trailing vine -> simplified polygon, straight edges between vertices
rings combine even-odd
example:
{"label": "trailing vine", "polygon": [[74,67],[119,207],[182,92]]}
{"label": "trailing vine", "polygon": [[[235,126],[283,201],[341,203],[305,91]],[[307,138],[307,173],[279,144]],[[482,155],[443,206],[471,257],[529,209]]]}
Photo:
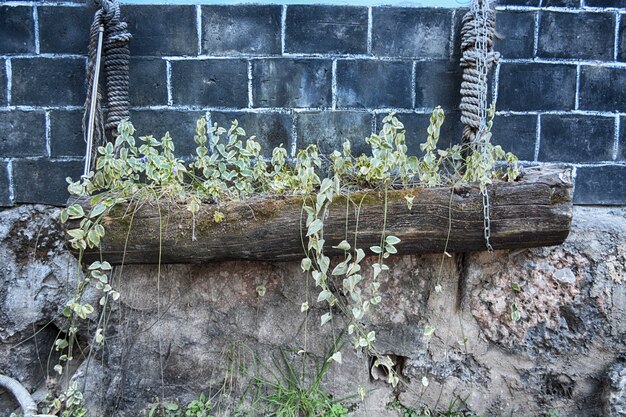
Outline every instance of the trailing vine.
{"label": "trailing vine", "polygon": [[[219,207],[224,201],[243,200],[253,195],[271,196],[293,194],[304,196],[302,234],[303,251],[302,270],[314,281],[317,292],[316,302],[327,304],[328,311],[321,316],[321,325],[325,325],[340,311],[356,351],[376,354],[378,365],[388,368],[389,383],[395,386],[399,378],[392,370],[392,360],[375,351],[376,334],[369,325],[369,311],[382,301],[379,277],[390,270],[386,260],[398,252],[396,247],[402,241],[386,231],[388,191],[396,188],[451,186],[464,182],[477,182],[483,187],[497,179],[512,181],[518,176],[517,158],[487,141],[480,152],[455,145],[445,150],[437,148],[445,113],[439,107],[431,114],[426,142],[420,145],[422,156],[408,155],[404,125],[392,113],[385,117],[381,131],[366,138],[372,154],[353,156],[349,140],[328,156],[320,155],[315,144],[302,149],[291,159],[282,145],[273,149],[269,158],[265,157],[260,144],[235,121],[228,130],[216,125],[208,126],[205,117],[197,120],[195,137],[196,155],[188,163],[175,156],[174,143],[168,132],[160,139],[150,136],[135,137],[135,129],[128,119],[119,124],[116,141],[98,148],[98,158],[95,171],[77,181],[68,178],[70,194],[88,200],[88,204],[74,203],[62,211],[61,220],[74,225],[67,232],[71,246],[78,251],[80,261],[85,250],[99,247],[106,233],[105,217],[117,206],[126,206],[132,211],[144,204],[165,200],[178,203],[191,213],[193,220],[203,204],[217,205],[213,222],[238,221],[224,216]],[[78,320],[90,318],[96,309],[82,300],[87,286],[93,283],[100,292],[101,315],[90,347],[102,345],[106,339],[106,315],[108,303],[121,297],[111,284],[112,266],[104,259],[88,265],[74,295],[62,311],[69,321],[67,335],[55,341],[55,348],[62,353],[55,370],[62,374],[72,360]],[[358,240],[358,217],[361,202],[352,200],[350,194],[363,188],[382,195],[384,211],[379,244],[368,248],[361,247]],[[324,224],[331,204],[340,198],[346,200],[346,213],[354,209],[357,227],[350,243],[348,237],[333,248],[344,252],[341,260],[333,265],[324,238]],[[370,272],[363,270],[362,262],[368,255],[377,257]],[[330,359],[342,362],[341,350],[331,354]],[[309,299],[301,304],[301,312],[309,314]],[[405,198],[410,210],[415,197],[409,193]]]}

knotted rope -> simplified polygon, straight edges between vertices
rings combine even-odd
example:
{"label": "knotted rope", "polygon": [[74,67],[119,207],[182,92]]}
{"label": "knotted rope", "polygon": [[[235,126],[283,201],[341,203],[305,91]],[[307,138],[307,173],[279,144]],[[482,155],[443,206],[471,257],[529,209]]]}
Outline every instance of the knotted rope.
{"label": "knotted rope", "polygon": [[462,57],[459,63],[463,69],[463,80],[461,86],[461,120],[464,125],[462,137],[464,145],[475,145],[481,140],[479,132],[486,129],[488,73],[499,58],[499,53],[493,51],[493,46],[495,34],[495,12],[490,6],[490,0],[473,0],[471,9],[463,16],[461,34],[462,40],[461,45]]}
{"label": "knotted rope", "polygon": [[[111,138],[121,120],[129,117],[129,71],[130,51],[128,46],[131,36],[127,29],[127,23],[120,20],[120,8],[117,0],[94,0],[95,4],[100,7],[95,14],[90,31],[87,77],[88,91],[92,91],[96,66],[96,59],[98,39],[98,33],[102,25],[104,29],[103,60],[104,71],[106,75],[106,94],[107,112],[106,125],[104,121],[101,103],[102,96],[99,90],[96,98],[96,110],[93,153],[97,152],[97,146],[107,141],[107,135]],[[83,126],[87,117],[92,98],[89,94],[85,103],[85,115],[83,121]]]}

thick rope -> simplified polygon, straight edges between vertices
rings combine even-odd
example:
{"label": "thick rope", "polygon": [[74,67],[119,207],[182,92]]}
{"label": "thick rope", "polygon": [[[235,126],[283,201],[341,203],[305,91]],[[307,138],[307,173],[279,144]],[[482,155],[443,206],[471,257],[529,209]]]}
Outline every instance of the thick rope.
{"label": "thick rope", "polygon": [[[107,116],[105,125],[101,104],[102,95],[99,91],[96,98],[97,106],[93,149],[96,154],[98,145],[102,145],[113,136],[118,124],[124,119],[129,117],[129,73],[130,51],[128,46],[131,36],[127,29],[127,23],[120,21],[120,9],[117,0],[93,0],[100,8],[95,14],[90,31],[87,78],[88,92],[92,89],[94,79],[99,27],[104,26],[103,64],[106,75],[106,84]],[[88,96],[85,105],[85,115],[83,121],[83,126],[87,117],[92,98]],[[93,161],[97,160],[94,155]]]}
{"label": "thick rope", "polygon": [[488,73],[499,58],[499,53],[493,51],[493,45],[495,34],[495,11],[490,7],[489,0],[474,0],[472,8],[463,16],[461,34],[462,39],[461,44],[462,57],[460,64],[463,68],[463,79],[461,87],[461,120],[464,125],[462,137],[464,145],[475,145],[480,140],[479,133],[486,125],[487,95],[488,84],[487,79]]}

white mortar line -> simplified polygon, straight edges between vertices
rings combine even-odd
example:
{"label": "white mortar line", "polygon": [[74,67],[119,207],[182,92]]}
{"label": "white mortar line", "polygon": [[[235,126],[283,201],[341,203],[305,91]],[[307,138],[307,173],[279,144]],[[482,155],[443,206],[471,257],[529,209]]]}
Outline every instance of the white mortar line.
{"label": "white mortar line", "polygon": [[335,59],[332,63],[332,81],[331,85],[332,103],[332,110],[336,110],[337,106],[337,60]]}
{"label": "white mortar line", "polygon": [[617,160],[618,154],[619,145],[620,127],[620,116],[616,114],[615,118],[614,133],[613,156],[612,154],[613,160]]}
{"label": "white mortar line", "polygon": [[574,108],[575,110],[579,110],[580,92],[580,86],[581,70],[581,66],[577,65],[576,77],[575,98],[575,104]]}
{"label": "white mortar line", "polygon": [[171,62],[168,60],[166,60],[166,80],[167,94],[168,106],[172,106],[173,104],[172,86],[171,77],[172,70],[171,69]]}
{"label": "white mortar line", "polygon": [[614,61],[617,61],[618,56],[619,42],[619,28],[621,20],[621,16],[619,13],[615,13],[616,20],[615,21],[614,45],[613,58]]}
{"label": "white mortar line", "polygon": [[247,69],[248,83],[248,108],[252,108],[253,106],[253,79],[252,60],[248,61]]}
{"label": "white mortar line", "polygon": [[50,112],[49,110],[45,112],[45,135],[46,151],[46,155],[47,157],[51,157],[51,127]]}
{"label": "white mortar line", "polygon": [[368,12],[367,33],[367,55],[371,55],[372,53],[372,42],[373,20],[373,11],[372,7],[368,7]]}
{"label": "white mortar line", "polygon": [[[229,56],[223,56],[205,54],[196,56],[187,55],[181,56],[162,56],[161,59],[165,59],[171,61],[194,61],[217,60],[235,60],[258,59],[298,58],[305,59],[325,59],[327,60],[338,59],[355,61],[360,60],[381,61],[400,62],[409,62],[413,61],[420,62],[441,62],[445,59],[432,57],[418,57],[416,58],[404,56],[372,56],[365,54],[344,54],[322,53],[285,53],[281,55],[259,55],[246,53]],[[48,53],[46,57],[54,57],[58,58],[71,57],[76,57],[85,58],[85,56],[52,56]],[[530,60],[506,60],[509,62],[535,62]],[[11,55],[12,58],[20,57],[29,58],[36,57],[33,55],[29,55],[19,56]],[[151,56],[146,56],[138,55],[133,58],[154,58]],[[43,54],[38,57],[45,57]],[[592,64],[597,66],[597,63]]]}
{"label": "white mortar line", "polygon": [[87,59],[87,55],[73,54],[66,54],[44,53],[37,54],[33,53],[27,53],[23,54],[12,54],[6,56],[14,59],[31,58],[36,58],[57,59]]}
{"label": "white mortar line", "polygon": [[10,106],[12,98],[12,70],[11,59],[7,58],[5,62],[5,69],[7,81],[7,89],[6,93],[7,105],[9,105]]}
{"label": "white mortar line", "polygon": [[543,58],[523,59],[515,59],[501,58],[499,62],[510,64],[546,64],[555,65],[559,64],[564,65],[575,65],[588,66],[612,68],[626,68],[626,62],[601,61],[597,61],[574,59],[561,59],[555,58],[547,59]]}
{"label": "white mortar line", "polygon": [[196,5],[196,30],[198,39],[197,40],[197,46],[198,50],[197,54],[200,55],[202,54],[202,10],[200,4]]}
{"label": "white mortar line", "polygon": [[536,11],[534,18],[534,29],[533,50],[533,57],[537,57],[539,38],[540,14],[540,13]]}
{"label": "white mortar line", "polygon": [[53,106],[39,106],[17,105],[9,105],[11,106],[0,107],[0,112],[13,111],[36,111],[59,110],[81,110],[84,108],[81,106],[72,106],[68,105],[64,106],[63,105]]}
{"label": "white mortar line", "polygon": [[55,6],[76,7],[84,7],[86,3],[75,2],[53,1],[16,1],[8,3],[1,5],[10,7],[27,6]]}
{"label": "white mortar line", "polygon": [[536,133],[536,139],[534,153],[534,161],[537,162],[538,160],[540,147],[541,137],[541,132],[540,134],[541,128],[541,114],[537,114]]}
{"label": "white mortar line", "polygon": [[416,76],[416,68],[417,64],[414,60],[412,64],[411,81],[411,107],[415,109],[416,103],[416,89],[417,85]]}
{"label": "white mortar line", "polygon": [[451,20],[451,24],[449,42],[449,52],[448,56],[451,58],[453,56],[454,52],[454,48],[456,36],[455,26],[456,14],[456,9],[452,9]]}
{"label": "white mortar line", "polygon": [[576,7],[564,7],[550,6],[546,7],[540,6],[527,6],[505,5],[500,5],[495,8],[498,11],[515,11],[520,12],[545,11],[567,13],[574,14],[583,12],[598,13],[604,13],[608,11],[619,11],[624,10],[617,7],[596,7],[584,6],[580,8]]}
{"label": "white mortar line", "polygon": [[11,204],[15,204],[15,192],[14,187],[13,166],[13,160],[9,159],[7,163],[7,174],[9,189],[9,199],[11,203]]}
{"label": "white mortar line", "polygon": [[37,6],[34,6],[32,11],[34,24],[34,32],[35,50],[35,54],[40,54],[40,44],[39,29],[38,10]]}
{"label": "white mortar line", "polygon": [[287,5],[283,5],[281,9],[281,54],[285,55],[286,31],[286,21],[287,9]]}

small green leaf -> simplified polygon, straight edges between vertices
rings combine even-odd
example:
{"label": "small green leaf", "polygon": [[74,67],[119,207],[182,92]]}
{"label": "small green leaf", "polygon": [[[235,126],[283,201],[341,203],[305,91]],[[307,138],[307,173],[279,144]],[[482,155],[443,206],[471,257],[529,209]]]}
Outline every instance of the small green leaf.
{"label": "small green leaf", "polygon": [[328,360],[329,363],[332,360],[340,364],[342,363],[342,354],[339,350],[339,352],[335,352]]}
{"label": "small green leaf", "polygon": [[346,262],[341,262],[334,268],[331,274],[334,276],[342,275],[345,274],[348,269]]}
{"label": "small green leaf", "polygon": [[322,229],[323,225],[323,224],[322,220],[318,219],[316,219],[309,225],[308,229],[307,234],[306,236],[310,236],[318,232]]}
{"label": "small green leaf", "polygon": [[301,267],[304,272],[309,271],[311,267],[312,263],[311,259],[307,257],[307,258],[302,259],[301,263]]}
{"label": "small green leaf", "polygon": [[317,302],[321,302],[329,300],[332,298],[332,294],[331,292],[327,290],[323,290],[323,292],[322,290],[318,296],[317,301]]}
{"label": "small green leaf", "polygon": [[400,243],[401,240],[395,236],[390,235],[385,238],[385,242],[390,245],[395,245],[399,243]]}
{"label": "small green leaf", "polygon": [[322,326],[328,322],[332,317],[331,313],[325,313],[325,314],[321,316],[321,324]]}
{"label": "small green leaf", "polygon": [[382,251],[381,247],[379,246],[371,246],[370,249],[373,253],[380,254]]}
{"label": "small green leaf", "polygon": [[337,245],[332,247],[334,248],[346,251],[350,250],[351,248],[350,244],[345,240],[344,240]]}
{"label": "small green leaf", "polygon": [[104,204],[100,203],[101,204],[98,204],[92,209],[89,217],[92,218],[94,218],[100,215],[106,210],[106,206]]}
{"label": "small green leaf", "polygon": [[301,305],[301,312],[305,312],[309,310],[309,306],[308,302],[303,302]]}
{"label": "small green leaf", "polygon": [[360,248],[356,250],[356,263],[360,263],[362,259],[363,260],[365,256],[365,253],[362,248],[361,250]]}

